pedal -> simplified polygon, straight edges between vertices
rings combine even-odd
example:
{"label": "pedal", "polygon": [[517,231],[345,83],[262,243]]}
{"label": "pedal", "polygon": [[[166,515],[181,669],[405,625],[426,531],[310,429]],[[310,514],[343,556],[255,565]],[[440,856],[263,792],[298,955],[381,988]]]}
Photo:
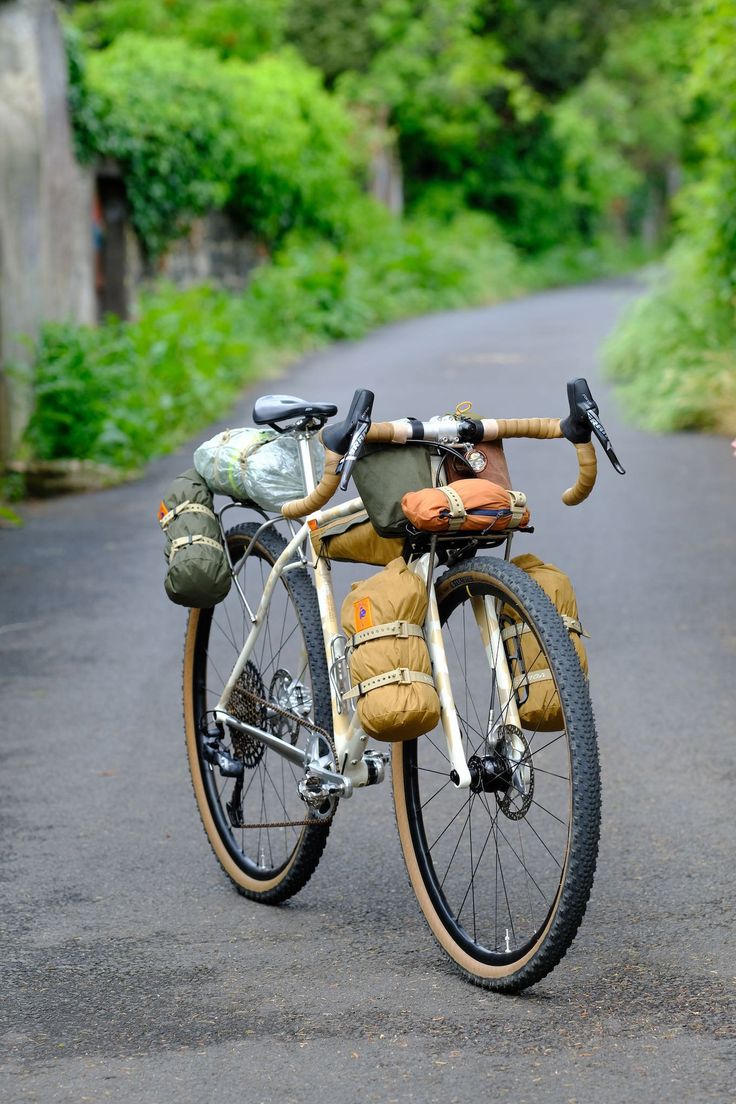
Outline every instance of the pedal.
{"label": "pedal", "polygon": [[218,742],[204,741],[202,746],[203,756],[208,762],[217,767],[223,777],[242,778],[244,771],[244,765],[242,761],[231,756],[221,748]]}
{"label": "pedal", "polygon": [[367,786],[375,785],[384,781],[385,776],[386,766],[390,760],[390,754],[372,749],[364,751],[363,760],[368,772]]}

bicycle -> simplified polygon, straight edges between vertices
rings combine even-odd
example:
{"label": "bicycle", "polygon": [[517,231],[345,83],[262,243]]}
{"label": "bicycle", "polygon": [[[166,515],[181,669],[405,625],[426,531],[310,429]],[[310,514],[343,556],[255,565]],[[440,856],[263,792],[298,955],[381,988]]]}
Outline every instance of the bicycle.
{"label": "bicycle", "polygon": [[[622,473],[584,379],[568,384],[569,418],[513,421],[477,420],[467,417],[371,423],[372,393],[359,390],[344,423],[326,425],[338,408],[284,396],[268,396],[255,402],[254,421],[296,436],[307,495],[272,517],[256,507],[260,517],[225,530],[224,515],[238,503],[227,504],[218,514],[234,580],[230,596],[219,607],[190,611],[184,657],[184,706],[187,750],[194,790],[204,828],[219,863],[241,894],[264,903],[280,904],[304,887],[319,863],[339,801],[384,780],[389,758],[397,826],[411,886],[437,943],[468,978],[487,988],[514,993],[542,979],[565,955],[582,921],[592,886],[599,838],[600,784],[595,729],[587,682],[560,616],[541,588],[509,560],[512,534],[413,534],[406,559],[428,586],[429,606],[424,628],[441,705],[441,723],[435,731],[384,750],[368,748],[351,699],[345,640],[338,622],[328,560],[312,549],[309,529],[361,509],[360,497],[325,509],[340,484],[344,488],[367,443],[405,446],[415,440],[439,453],[478,441],[517,437],[570,439],[578,452],[578,478],[562,499],[572,506],[591,492],[597,473],[591,430]],[[558,732],[526,730],[518,712],[523,689],[513,678],[502,625],[510,617],[529,626],[560,698],[563,722]],[[320,431],[326,448],[325,473],[317,484],[308,441]],[[503,546],[503,558],[478,553]]]}

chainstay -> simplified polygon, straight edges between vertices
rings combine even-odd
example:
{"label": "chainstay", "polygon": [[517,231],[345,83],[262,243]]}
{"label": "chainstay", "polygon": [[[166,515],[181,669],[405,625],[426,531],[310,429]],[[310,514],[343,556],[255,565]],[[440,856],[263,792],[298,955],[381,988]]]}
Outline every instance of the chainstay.
{"label": "chainstay", "polygon": [[[277,713],[300,726],[308,729],[322,736],[328,744],[332,753],[335,765],[337,769],[337,755],[334,740],[325,729],[269,701],[249,690],[243,689],[241,693],[267,709]],[[307,826],[330,825],[334,817],[336,810],[336,805],[329,817],[314,819],[290,820],[270,822],[256,822],[240,824],[234,827],[241,829],[264,828],[299,827]]]}

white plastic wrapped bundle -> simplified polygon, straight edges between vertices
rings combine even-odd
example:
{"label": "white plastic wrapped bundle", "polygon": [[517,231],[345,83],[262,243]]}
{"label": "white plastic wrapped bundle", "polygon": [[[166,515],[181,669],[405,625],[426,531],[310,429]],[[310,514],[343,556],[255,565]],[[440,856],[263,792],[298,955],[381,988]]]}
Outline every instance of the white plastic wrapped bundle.
{"label": "white plastic wrapped bundle", "polygon": [[[286,501],[303,497],[307,492],[301,471],[298,442],[295,437],[268,429],[243,428],[227,430],[201,445],[194,453],[194,466],[213,492],[230,496],[237,500],[250,500],[266,511],[278,512]],[[318,482],[324,470],[324,448],[315,437],[309,442]]]}

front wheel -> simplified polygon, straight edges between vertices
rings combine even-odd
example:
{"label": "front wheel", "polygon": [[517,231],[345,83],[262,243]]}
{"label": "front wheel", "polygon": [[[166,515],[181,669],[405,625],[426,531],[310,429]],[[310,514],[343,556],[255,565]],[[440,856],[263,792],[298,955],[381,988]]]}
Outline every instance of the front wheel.
{"label": "front wheel", "polygon": [[[584,915],[594,876],[600,826],[600,780],[595,730],[587,683],[559,613],[539,586],[516,566],[490,558],[476,558],[449,570],[437,583],[437,597],[456,710],[473,781],[469,789],[457,789],[452,781],[443,730],[394,746],[392,762],[394,803],[401,843],[410,880],[428,924],[443,950],[473,981],[489,989],[515,993],[541,979],[554,968],[567,951]],[[533,637],[537,658],[528,664],[529,670],[545,670],[560,703],[555,731],[527,727],[499,688],[498,657],[481,637],[479,612],[490,600],[502,624],[523,622]],[[522,690],[511,701],[523,700]]]}

